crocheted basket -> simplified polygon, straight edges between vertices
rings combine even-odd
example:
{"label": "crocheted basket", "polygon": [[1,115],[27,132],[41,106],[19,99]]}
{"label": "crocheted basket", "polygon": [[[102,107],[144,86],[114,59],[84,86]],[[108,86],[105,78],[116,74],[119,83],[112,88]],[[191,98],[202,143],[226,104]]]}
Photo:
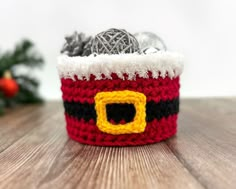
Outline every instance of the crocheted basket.
{"label": "crocheted basket", "polygon": [[141,145],[153,143],[166,139],[174,135],[177,130],[177,115],[179,111],[179,77],[182,72],[183,66],[183,60],[182,56],[176,53],[160,51],[152,54],[130,54],[108,55],[101,55],[85,57],[69,57],[65,55],[61,55],[58,59],[58,69],[61,80],[61,88],[63,95],[66,122],[68,135],[73,139],[79,142],[92,145],[107,146],[118,146]]}

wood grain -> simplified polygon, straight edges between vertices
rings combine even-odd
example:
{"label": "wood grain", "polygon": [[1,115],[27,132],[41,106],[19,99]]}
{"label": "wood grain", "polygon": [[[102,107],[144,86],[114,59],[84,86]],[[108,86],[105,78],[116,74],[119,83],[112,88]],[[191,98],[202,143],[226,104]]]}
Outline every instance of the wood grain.
{"label": "wood grain", "polygon": [[37,105],[33,105],[27,106],[23,108],[17,107],[17,109],[13,111],[8,110],[6,116],[1,118],[0,121],[0,153],[13,143],[27,133],[27,132],[41,124],[44,120],[48,118],[55,112],[55,108],[60,104],[56,103],[51,103],[49,104]]}
{"label": "wood grain", "polygon": [[236,106],[227,100],[219,100],[211,100],[185,101],[181,107],[181,112],[179,120],[180,124],[178,136],[167,141],[168,145],[183,164],[185,164],[204,187],[209,188],[235,188],[236,184],[236,173],[236,120]]}
{"label": "wood grain", "polygon": [[135,147],[97,147],[80,144],[68,138],[66,132],[62,105],[58,102],[52,102],[42,105],[21,107],[9,112],[6,116],[0,118],[0,188],[82,188],[107,188],[111,189],[142,188],[191,188],[195,189],[202,188],[235,188],[236,184],[236,107],[236,99],[184,99],[181,104],[181,111],[179,119],[179,128],[178,135],[166,141],[157,144]]}

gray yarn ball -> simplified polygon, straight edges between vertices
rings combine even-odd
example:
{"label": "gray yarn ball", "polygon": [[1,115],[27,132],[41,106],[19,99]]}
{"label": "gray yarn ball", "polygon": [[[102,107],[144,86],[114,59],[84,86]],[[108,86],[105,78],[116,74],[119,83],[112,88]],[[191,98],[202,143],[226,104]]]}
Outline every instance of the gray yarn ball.
{"label": "gray yarn ball", "polygon": [[135,37],[131,34],[126,31],[127,30],[119,29],[115,29],[113,28],[106,31],[97,34],[93,40],[91,49],[92,53],[101,54],[114,54],[129,53],[140,52],[139,44]]}

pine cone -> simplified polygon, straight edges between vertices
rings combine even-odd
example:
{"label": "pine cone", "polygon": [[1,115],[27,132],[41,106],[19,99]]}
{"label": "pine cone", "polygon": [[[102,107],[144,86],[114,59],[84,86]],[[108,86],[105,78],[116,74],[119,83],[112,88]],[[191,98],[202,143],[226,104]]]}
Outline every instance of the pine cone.
{"label": "pine cone", "polygon": [[88,56],[92,53],[91,50],[93,38],[91,37],[87,38],[89,40],[87,40],[83,49],[83,53],[82,56]]}
{"label": "pine cone", "polygon": [[90,37],[86,37],[84,33],[78,33],[75,31],[72,35],[64,37],[66,41],[61,51],[61,53],[67,54],[69,56],[82,56],[84,48],[84,47],[88,41],[92,38]]}

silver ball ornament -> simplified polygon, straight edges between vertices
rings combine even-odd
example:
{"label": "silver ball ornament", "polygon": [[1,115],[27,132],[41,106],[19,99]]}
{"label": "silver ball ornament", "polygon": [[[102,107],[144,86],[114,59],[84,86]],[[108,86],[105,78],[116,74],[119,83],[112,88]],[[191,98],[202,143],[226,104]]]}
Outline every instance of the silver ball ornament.
{"label": "silver ball ornament", "polygon": [[[158,51],[161,50],[166,51],[167,49],[167,48],[164,42],[160,37],[153,33],[149,32],[141,32],[133,34],[139,43],[139,47],[140,45],[141,52],[145,53],[147,51],[151,51],[147,49],[154,48]],[[154,51],[152,50],[151,52],[153,53]]]}

